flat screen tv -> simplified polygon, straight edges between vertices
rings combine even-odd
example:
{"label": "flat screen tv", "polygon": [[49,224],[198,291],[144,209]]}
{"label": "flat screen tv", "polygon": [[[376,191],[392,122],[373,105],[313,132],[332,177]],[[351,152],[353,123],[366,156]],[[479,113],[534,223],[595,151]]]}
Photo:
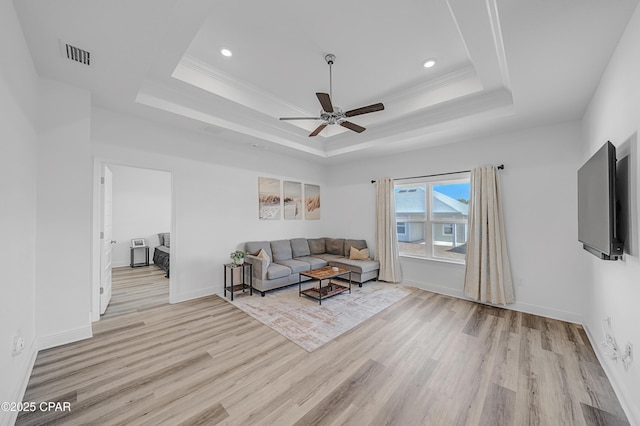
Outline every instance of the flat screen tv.
{"label": "flat screen tv", "polygon": [[578,238],[588,252],[604,260],[617,260],[623,253],[623,243],[619,240],[618,231],[616,192],[616,147],[610,142],[606,142],[578,171]]}

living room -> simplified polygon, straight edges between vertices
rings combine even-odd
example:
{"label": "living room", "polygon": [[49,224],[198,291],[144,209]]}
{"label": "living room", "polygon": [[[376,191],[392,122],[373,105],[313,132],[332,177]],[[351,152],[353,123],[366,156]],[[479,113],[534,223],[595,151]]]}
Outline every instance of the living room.
{"label": "living room", "polygon": [[[583,107],[558,117],[506,127],[498,132],[480,129],[462,137],[448,135],[445,127],[421,147],[377,155],[375,149],[364,157],[349,153],[326,160],[281,147],[267,149],[250,136],[241,144],[229,132],[189,131],[143,114],[134,115],[97,105],[91,91],[40,75],[28,47],[14,2],[1,2],[0,39],[6,56],[0,67],[2,157],[3,196],[3,234],[6,238],[2,259],[4,278],[0,340],[8,346],[18,332],[25,338],[26,348],[19,356],[4,350],[0,355],[1,400],[19,402],[38,351],[92,337],[93,285],[96,281],[98,204],[96,189],[101,164],[113,164],[166,171],[172,173],[172,236],[175,256],[172,260],[170,302],[177,303],[222,292],[222,264],[228,261],[229,252],[252,240],[334,236],[366,239],[375,253],[375,189],[370,180],[466,170],[485,164],[506,165],[499,173],[503,186],[505,225],[517,301],[508,308],[583,325],[631,424],[640,422],[637,403],[640,398],[640,375],[635,361],[628,370],[606,357],[600,344],[604,339],[601,323],[608,315],[619,344],[640,342],[640,315],[633,302],[640,299],[638,249],[638,212],[635,206],[632,233],[622,262],[604,262],[584,252],[577,240],[577,169],[608,139],[616,145],[619,158],[630,154],[632,168],[630,194],[638,194],[637,132],[640,121],[640,56],[640,13],[636,9],[605,60],[599,77],[583,95]],[[318,184],[323,195],[320,220],[283,221],[259,221],[256,206],[257,181],[260,176]],[[462,297],[463,265],[402,257],[403,284],[455,297]]]}

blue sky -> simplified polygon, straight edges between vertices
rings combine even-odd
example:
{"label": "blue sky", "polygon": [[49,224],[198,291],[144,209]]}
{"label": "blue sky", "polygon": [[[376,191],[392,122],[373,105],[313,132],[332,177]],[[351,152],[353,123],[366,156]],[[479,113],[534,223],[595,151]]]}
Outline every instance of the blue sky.
{"label": "blue sky", "polygon": [[463,183],[461,184],[451,184],[434,186],[433,189],[452,198],[456,199],[462,199],[469,200],[470,184],[468,183]]}

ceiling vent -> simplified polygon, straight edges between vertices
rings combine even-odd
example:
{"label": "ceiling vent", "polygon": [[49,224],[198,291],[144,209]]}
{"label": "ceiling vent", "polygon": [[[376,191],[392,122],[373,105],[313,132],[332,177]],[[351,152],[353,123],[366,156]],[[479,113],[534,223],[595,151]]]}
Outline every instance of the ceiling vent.
{"label": "ceiling vent", "polygon": [[73,61],[84,64],[90,66],[91,53],[87,51],[68,44],[66,44],[66,50],[67,58]]}

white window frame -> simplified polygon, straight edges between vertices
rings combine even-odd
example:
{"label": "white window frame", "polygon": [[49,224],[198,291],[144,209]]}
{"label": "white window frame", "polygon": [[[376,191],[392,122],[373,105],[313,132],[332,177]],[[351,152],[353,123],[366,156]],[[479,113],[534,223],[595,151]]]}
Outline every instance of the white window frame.
{"label": "white window frame", "polygon": [[434,186],[454,184],[469,183],[470,179],[470,173],[447,175],[425,178],[418,178],[394,183],[394,189],[412,186],[424,185],[425,189],[426,205],[425,221],[420,220],[401,218],[401,221],[405,223],[409,222],[422,223],[424,227],[426,255],[420,255],[409,253],[400,253],[400,257],[408,257],[435,261],[448,263],[465,264],[464,260],[442,258],[434,256],[433,243],[433,224],[439,224],[443,225],[448,224],[467,224],[468,230],[468,220],[455,220],[451,219],[443,220],[437,220],[432,217],[432,202],[433,196],[432,192]]}

